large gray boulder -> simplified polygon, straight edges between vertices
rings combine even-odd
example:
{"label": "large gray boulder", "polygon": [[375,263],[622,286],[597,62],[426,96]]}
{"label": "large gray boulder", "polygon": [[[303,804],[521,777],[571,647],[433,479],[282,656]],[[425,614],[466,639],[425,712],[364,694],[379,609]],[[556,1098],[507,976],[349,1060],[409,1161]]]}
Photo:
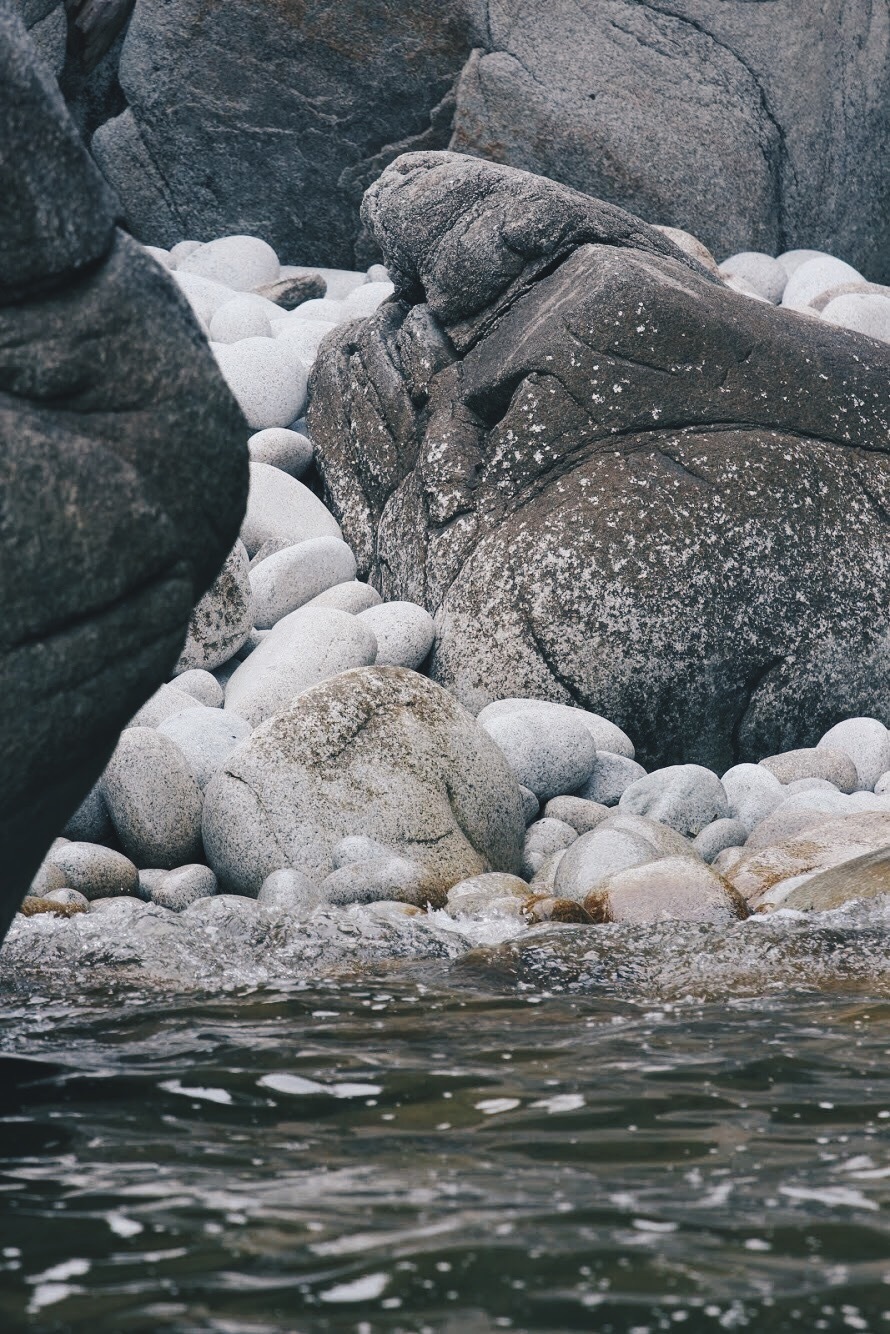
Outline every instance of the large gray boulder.
{"label": "large gray boulder", "polygon": [[183,642],[192,604],[212,580],[236,535],[246,493],[246,428],[186,303],[162,269],[114,225],[115,202],[79,140],[51,74],[36,55],[9,0],[0,0],[0,534],[3,543],[0,567],[0,731],[4,760],[0,786],[0,838],[4,859],[1,934],[48,846],[101,771],[123,724],[169,673]]}
{"label": "large gray boulder", "polygon": [[694,761],[721,772],[733,763],[814,742],[838,716],[890,714],[890,662],[886,656],[890,491],[890,347],[730,291],[657,232],[626,213],[539,177],[449,153],[405,154],[368,191],[363,213],[384,251],[397,291],[369,320],[337,329],[326,338],[315,367],[309,422],[328,496],[360,568],[387,596],[425,604],[438,623],[431,671],[474,711],[500,695],[540,697],[593,709],[634,734],[644,765]]}

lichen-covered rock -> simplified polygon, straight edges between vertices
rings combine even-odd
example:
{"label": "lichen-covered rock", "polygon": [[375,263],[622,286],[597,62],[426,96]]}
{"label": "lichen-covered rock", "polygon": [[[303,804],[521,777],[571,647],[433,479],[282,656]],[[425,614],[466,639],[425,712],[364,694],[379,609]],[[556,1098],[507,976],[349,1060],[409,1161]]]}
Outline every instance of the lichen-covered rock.
{"label": "lichen-covered rock", "polygon": [[2,499],[0,727],[5,765],[0,783],[0,840],[4,855],[1,935],[49,844],[98,776],[122,725],[167,676],[180,650],[192,605],[211,582],[237,533],[248,479],[244,424],[186,302],[164,269],[115,226],[116,203],[81,143],[50,74],[37,58],[8,0],[0,0],[0,488]]}
{"label": "lichen-covered rock", "polygon": [[366,667],[345,672],[302,693],[294,703],[263,724],[229,757],[206,790],[203,827],[206,855],[224,888],[255,896],[270,873],[292,867],[319,884],[335,871],[335,855],[343,839],[357,834],[375,840],[393,855],[421,866],[423,898],[442,903],[449,888],[460,880],[490,870],[518,871],[525,828],[518,784],[501,752],[452,696],[422,676],[398,667]]}
{"label": "lichen-covered rock", "polygon": [[387,596],[420,602],[435,614],[438,634],[430,671],[475,710],[497,696],[535,696],[581,704],[632,732],[644,764],[693,761],[714,769],[814,741],[837,716],[890,713],[890,665],[885,651],[890,553],[886,517],[890,503],[890,347],[734,293],[653,229],[617,209],[541,178],[450,153],[407,154],[391,165],[366,195],[364,210],[396,285],[396,296],[366,321],[329,334],[315,366],[309,422],[328,496],[360,565]]}

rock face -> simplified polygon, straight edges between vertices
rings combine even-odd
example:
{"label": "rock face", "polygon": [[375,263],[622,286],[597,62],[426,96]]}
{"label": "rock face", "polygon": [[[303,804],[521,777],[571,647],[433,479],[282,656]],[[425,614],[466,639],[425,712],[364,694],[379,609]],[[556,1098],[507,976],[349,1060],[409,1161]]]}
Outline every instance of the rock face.
{"label": "rock face", "polygon": [[123,724],[166,676],[180,651],[192,604],[212,580],[236,534],[246,491],[245,427],[187,306],[158,265],[114,227],[113,199],[81,145],[50,74],[39,62],[8,0],[0,0],[0,528],[4,552],[0,568],[0,730],[5,758],[0,786],[0,842],[4,850],[2,934],[44,851],[97,777]]}
{"label": "rock face", "polygon": [[335,852],[344,840],[358,835],[420,865],[422,898],[440,902],[456,881],[491,870],[515,872],[519,867],[525,825],[517,782],[497,747],[453,698],[423,676],[395,667],[365,667],[345,672],[304,692],[294,704],[266,722],[230,756],[206,790],[203,827],[207,859],[226,889],[255,896],[268,875],[290,867],[320,883],[335,870]]}
{"label": "rock face", "polygon": [[[356,241],[355,207],[365,186],[402,150],[447,147],[543,174],[660,222],[688,228],[719,254],[810,245],[839,255],[883,281],[890,277],[890,189],[880,147],[890,132],[886,27],[882,7],[863,0],[773,0],[770,4],[701,0],[585,0],[548,6],[529,0],[374,0],[333,5],[301,0],[246,6],[238,0],[139,0],[118,64],[118,102],[92,94],[105,121],[94,138],[96,156],[123,200],[128,222],[144,240],[158,244],[237,231],[259,234],[292,259],[351,265]],[[48,0],[19,0],[52,58],[64,58],[64,21]],[[120,2],[81,7],[73,32],[91,10],[103,16],[127,11]],[[69,61],[64,76],[78,105],[84,90]]]}
{"label": "rock face", "polygon": [[814,742],[837,717],[890,712],[887,637],[890,348],[730,291],[655,231],[625,213],[538,177],[450,154],[405,154],[368,191],[363,212],[383,250],[398,293],[366,322],[330,334],[314,370],[310,426],[329,499],[360,566],[386,596],[426,604],[438,623],[431,673],[475,711],[496,696],[529,696],[582,705],[608,717],[638,737],[643,764],[691,761],[722,771],[734,762]]}

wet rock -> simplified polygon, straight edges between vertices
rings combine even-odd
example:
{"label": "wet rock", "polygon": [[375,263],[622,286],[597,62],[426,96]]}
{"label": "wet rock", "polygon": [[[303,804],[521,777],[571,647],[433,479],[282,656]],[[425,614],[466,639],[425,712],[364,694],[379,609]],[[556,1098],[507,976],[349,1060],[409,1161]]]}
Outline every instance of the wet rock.
{"label": "wet rock", "polygon": [[357,614],[370,627],[378,642],[377,664],[403,667],[414,670],[418,669],[427,657],[435,639],[435,623],[429,613],[423,608],[413,603],[400,601],[392,601],[376,605]]}
{"label": "wet rock", "polygon": [[523,906],[523,914],[530,924],[550,922],[593,925],[595,920],[588,912],[584,906],[574,900],[549,896],[534,896],[526,900]]}
{"label": "wet rock", "polygon": [[597,750],[595,766],[589,779],[578,789],[577,796],[608,808],[618,805],[623,794],[634,783],[646,776],[646,770],[634,760],[623,755]]}
{"label": "wet rock", "polygon": [[448,911],[456,915],[470,915],[482,913],[502,904],[505,899],[514,900],[520,904],[528,900],[531,894],[530,885],[523,879],[514,875],[497,872],[490,872],[470,877],[457,883],[449,889],[446,904]]}
{"label": "wet rock", "polygon": [[521,872],[526,879],[531,880],[548,856],[561,849],[569,847],[579,836],[574,826],[559,819],[545,817],[534,822],[527,829],[524,845]]}
{"label": "wet rock", "polygon": [[765,903],[778,904],[784,899],[783,883],[805,874],[826,871],[842,863],[886,848],[890,843],[890,812],[867,812],[833,818],[822,816],[817,824],[782,841],[748,851],[734,866],[725,871],[726,878],[753,908]]}
{"label": "wet rock", "polygon": [[151,902],[175,912],[181,912],[200,899],[217,894],[217,883],[215,875],[209,867],[199,863],[178,867],[166,873],[151,891]]}
{"label": "wet rock", "polygon": [[253,625],[253,602],[249,579],[247,551],[240,540],[235,543],[215,581],[192,611],[186,641],[176,665],[177,674],[194,669],[212,670],[230,659],[243,644]]}
{"label": "wet rock", "polygon": [[619,810],[610,816],[592,831],[579,837],[566,851],[556,870],[554,885],[556,895],[582,901],[618,873],[639,865],[665,857],[688,857],[694,862],[700,861],[689,842],[674,830],[649,818]]}
{"label": "wet rock", "polygon": [[701,766],[689,764],[673,766],[657,770],[639,779],[624,791],[619,802],[619,808],[666,824],[680,833],[692,836],[696,835],[714,820],[725,818],[729,815],[729,805],[725,791],[720,781],[712,771]]}
{"label": "wet rock", "polygon": [[807,878],[806,882],[792,889],[781,901],[781,907],[803,911],[825,911],[841,907],[852,900],[868,900],[890,893],[890,848],[884,848],[842,862],[834,867]]}
{"label": "wet rock", "polygon": [[561,796],[549,799],[543,813],[545,818],[550,818],[562,821],[573,827],[580,834],[588,832],[603,822],[609,815],[609,808],[604,804],[574,796]]}
{"label": "wet rock", "polygon": [[550,707],[545,703],[512,711],[504,707],[511,701],[500,701],[480,712],[477,720],[503,752],[521,784],[533,791],[540,800],[574,791],[587,781],[595,764],[596,750],[593,738],[581,720],[572,716],[573,711]]}
{"label": "wet rock", "polygon": [[127,857],[116,851],[98,844],[72,841],[48,854],[47,860],[64,874],[64,887],[78,890],[88,899],[138,893],[138,873],[135,865]]}
{"label": "wet rock", "polygon": [[249,555],[254,555],[265,542],[273,538],[283,539],[293,544],[320,537],[341,537],[340,528],[333,516],[311,491],[296,479],[278,468],[262,463],[250,463],[250,489],[241,535]]}
{"label": "wet rock", "polygon": [[323,902],[330,905],[367,904],[382,899],[402,901],[420,906],[428,902],[430,897],[424,867],[414,859],[389,854],[343,863],[332,871],[321,881],[319,888]]}
{"label": "wet rock", "polygon": [[801,778],[822,778],[829,782],[841,792],[850,793],[858,787],[858,774],[852,761],[842,750],[830,748],[826,745],[789,751],[762,759],[760,764],[777,778],[780,783],[787,784]]}
{"label": "wet rock", "polygon": [[839,752],[851,759],[856,771],[856,782],[853,788],[840,786],[842,791],[873,790],[880,776],[890,768],[890,732],[885,725],[876,718],[861,717],[846,719],[829,729],[817,743],[817,749],[828,753]]}
{"label": "wet rock", "polygon": [[77,903],[62,903],[54,898],[27,895],[18,907],[18,912],[25,917],[37,916],[45,914],[61,917],[71,917],[85,910]]}
{"label": "wet rock", "polygon": [[846,798],[835,789],[831,791],[812,790],[790,796],[768,816],[756,825],[749,836],[746,845],[750,848],[762,848],[784,840],[820,823],[827,816],[839,816],[854,813],[846,803]]}
{"label": "wet rock", "polygon": [[728,848],[744,845],[750,832],[746,824],[737,818],[721,818],[708,825],[696,835],[692,842],[693,849],[706,863],[713,864],[717,856]]}
{"label": "wet rock", "polygon": [[300,477],[312,461],[313,449],[311,442],[303,433],[283,428],[267,428],[252,435],[247,442],[251,461],[275,467],[296,478]]}
{"label": "wet rock", "polygon": [[203,790],[234,749],[251,734],[251,725],[231,710],[199,706],[167,718],[158,725],[157,731],[174,742],[186,760],[199,787]]}
{"label": "wet rock", "polygon": [[743,763],[734,766],[723,774],[721,781],[728,800],[728,815],[733,819],[742,823],[749,833],[779,806],[788,794],[782,783],[769,766]]}
{"label": "wet rock", "polygon": [[600,923],[618,922],[639,925],[665,920],[704,922],[717,925],[746,917],[748,912],[744,901],[726,880],[710,867],[686,857],[667,857],[623,870],[614,874],[584,899],[584,907],[594,921]]}
{"label": "wet rock", "polygon": [[257,894],[257,902],[273,913],[306,915],[323,902],[323,895],[317,883],[297,870],[291,869],[281,869],[273,872],[264,879]]}
{"label": "wet rock", "polygon": [[210,671],[201,669],[190,669],[176,676],[176,688],[193,696],[200,704],[210,708],[221,708],[223,703],[224,695],[221,687]]}
{"label": "wet rock", "polygon": [[133,727],[123,733],[102,778],[102,791],[122,848],[138,866],[172,868],[197,861],[201,854],[201,829],[202,795],[187,760],[175,743],[155,730]]}
{"label": "wet rock", "polygon": [[491,869],[517,871],[525,828],[518,785],[501,752],[453,698],[425,678],[402,669],[371,667],[345,672],[304,692],[297,701],[264,724],[239,748],[207,788],[203,833],[209,861],[224,886],[255,894],[267,875],[285,864],[320,882],[333,871],[333,851],[341,839],[356,834],[370,837],[423,867],[426,897],[439,902],[456,881]]}

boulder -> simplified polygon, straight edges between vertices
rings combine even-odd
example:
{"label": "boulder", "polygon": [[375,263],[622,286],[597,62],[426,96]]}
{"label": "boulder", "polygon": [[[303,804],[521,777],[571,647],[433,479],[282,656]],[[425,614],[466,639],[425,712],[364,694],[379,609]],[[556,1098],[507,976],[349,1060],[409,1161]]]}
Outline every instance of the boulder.
{"label": "boulder", "polygon": [[429,671],[475,711],[497,696],[541,697],[594,710],[633,734],[644,765],[690,760],[714,769],[814,741],[837,716],[890,712],[890,663],[885,652],[890,460],[886,441],[890,347],[733,292],[662,236],[626,213],[540,177],[448,153],[414,153],[395,161],[366,195],[363,213],[384,253],[397,295],[363,323],[339,327],[326,338],[313,371],[309,426],[327,495],[360,567],[386,597],[419,602],[435,616],[438,633]]}
{"label": "boulder", "polygon": [[890,847],[883,847],[876,851],[843,861],[834,867],[807,878],[805,882],[792,889],[782,901],[782,907],[802,911],[825,911],[837,908],[853,900],[867,900],[890,894]]}
{"label": "boulder", "polygon": [[421,866],[423,898],[441,904],[452,884],[485,871],[518,872],[525,826],[517,782],[501,752],[449,693],[414,672],[392,667],[369,667],[345,672],[304,692],[294,703],[259,727],[228,759],[206,790],[203,829],[207,857],[224,888],[255,896],[271,872],[292,868],[319,884],[335,871],[335,852],[343,839],[358,834],[375,840],[398,857]]}
{"label": "boulder", "polygon": [[201,854],[201,829],[202,795],[189,763],[174,741],[152,729],[133,727],[123,733],[102,778],[102,792],[122,848],[138,867],[170,869],[197,861]]}
{"label": "boulder", "polygon": [[[726,878],[752,907],[764,903],[780,904],[786,898],[782,887],[794,888],[800,876],[828,870],[840,864],[887,848],[890,843],[890,812],[868,812],[834,818],[822,816],[817,824],[782,841],[748,851],[730,868],[723,871]],[[805,906],[799,897],[796,906]],[[825,901],[824,906],[837,906]]]}
{"label": "boulder", "polygon": [[0,787],[0,838],[4,851],[1,936],[54,834],[63,827],[98,776],[124,723],[167,676],[182,644],[191,607],[217,573],[243,513],[247,471],[244,423],[187,304],[165,269],[115,226],[116,202],[86,153],[50,73],[38,59],[8,0],[0,2],[0,465],[0,493],[3,497],[0,662],[0,727],[5,762]]}
{"label": "boulder", "polygon": [[685,835],[695,836],[714,820],[728,818],[729,806],[726,792],[716,774],[702,766],[687,764],[658,769],[638,779],[624,791],[618,803],[621,810],[648,817],[666,825]]}

